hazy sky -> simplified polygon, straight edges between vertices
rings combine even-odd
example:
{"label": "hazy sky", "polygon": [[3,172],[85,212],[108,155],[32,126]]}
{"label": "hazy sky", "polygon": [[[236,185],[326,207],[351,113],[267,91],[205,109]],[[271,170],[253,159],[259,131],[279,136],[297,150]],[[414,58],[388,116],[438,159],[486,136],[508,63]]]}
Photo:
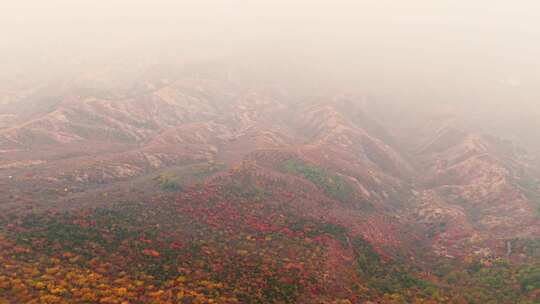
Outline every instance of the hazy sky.
{"label": "hazy sky", "polygon": [[310,64],[325,64],[334,66],[337,73],[359,82],[368,90],[373,89],[390,93],[431,97],[434,93],[448,99],[479,94],[485,99],[498,98],[502,94],[511,94],[515,100],[540,96],[535,90],[540,83],[540,2],[531,0],[410,0],[406,1],[384,0],[177,0],[2,0],[0,4],[0,62],[4,67],[3,72],[33,70],[54,74],[86,62],[105,63],[109,60],[138,57],[156,61],[172,58],[177,61],[261,53],[268,54],[286,52],[294,53],[299,60],[310,60]]}
{"label": "hazy sky", "polygon": [[459,0],[412,0],[408,1],[366,0],[347,1],[343,0],[270,0],[143,0],[29,0],[4,0],[0,6],[0,20],[3,52],[19,53],[59,52],[63,50],[93,51],[98,53],[124,51],[130,47],[140,47],[139,52],[157,48],[173,48],[178,52],[184,47],[209,52],[205,47],[220,47],[227,51],[241,51],[240,47],[269,46],[280,48],[284,42],[305,52],[315,52],[310,47],[323,49],[328,52],[367,51],[371,56],[392,51],[394,59],[410,56],[415,62],[424,56],[455,55],[446,61],[459,61],[465,59],[475,59],[491,63],[497,61],[501,64],[514,63],[525,64],[540,49],[540,5],[537,1]]}

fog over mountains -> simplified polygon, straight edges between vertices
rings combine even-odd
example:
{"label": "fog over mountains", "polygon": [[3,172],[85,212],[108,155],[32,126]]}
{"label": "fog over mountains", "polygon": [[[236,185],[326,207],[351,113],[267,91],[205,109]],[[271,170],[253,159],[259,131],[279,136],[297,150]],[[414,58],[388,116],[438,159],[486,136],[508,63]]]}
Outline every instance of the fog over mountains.
{"label": "fog over mountains", "polygon": [[0,16],[0,303],[372,303],[540,303],[540,95],[538,3],[531,1],[410,1],[406,3],[383,1],[224,1],[22,1],[2,3]]}

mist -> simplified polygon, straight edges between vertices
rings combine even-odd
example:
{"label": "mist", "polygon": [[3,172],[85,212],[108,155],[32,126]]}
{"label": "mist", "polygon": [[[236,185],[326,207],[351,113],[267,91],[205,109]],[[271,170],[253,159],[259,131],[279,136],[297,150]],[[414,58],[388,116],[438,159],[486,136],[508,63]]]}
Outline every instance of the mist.
{"label": "mist", "polygon": [[540,46],[540,5],[539,1],[467,0],[152,0],[2,0],[0,4],[0,303],[319,303],[323,304],[472,303],[540,303]]}
{"label": "mist", "polygon": [[4,1],[0,12],[2,77],[10,81],[31,80],[40,77],[50,79],[81,72],[95,66],[105,66],[113,64],[140,65],[199,62],[203,61],[254,58],[262,64],[269,62],[286,66],[290,62],[320,71],[332,83],[351,90],[398,99],[401,103],[436,102],[474,105],[472,111],[494,111],[505,120],[537,113],[538,87],[540,79],[540,26],[537,14],[540,5],[534,1],[511,3],[507,1],[409,1],[403,4],[392,1],[223,1],[122,1],[54,1]]}

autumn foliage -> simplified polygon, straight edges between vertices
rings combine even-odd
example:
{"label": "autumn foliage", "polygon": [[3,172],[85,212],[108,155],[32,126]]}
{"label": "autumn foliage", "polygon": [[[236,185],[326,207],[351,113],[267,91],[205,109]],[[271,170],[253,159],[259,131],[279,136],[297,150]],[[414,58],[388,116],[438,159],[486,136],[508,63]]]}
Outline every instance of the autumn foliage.
{"label": "autumn foliage", "polygon": [[[70,212],[12,213],[1,216],[0,245],[0,303],[33,303],[37,304],[80,303],[124,304],[133,303],[343,303],[498,303],[496,299],[520,300],[514,303],[534,303],[538,298],[539,267],[537,261],[526,268],[502,262],[472,261],[449,265],[434,265],[430,273],[399,256],[388,254],[380,244],[390,247],[396,245],[390,237],[375,244],[368,236],[377,237],[377,233],[362,235],[330,217],[317,217],[305,211],[301,203],[302,192],[283,187],[280,181],[255,176],[244,168],[238,168],[230,173],[219,177],[214,183],[201,185],[177,192],[153,196],[142,202],[119,202],[107,208],[84,208]],[[355,195],[345,181],[327,171],[302,164],[288,162],[284,169],[308,178],[331,197],[324,202],[342,204]],[[367,226],[377,218],[366,218]]]}

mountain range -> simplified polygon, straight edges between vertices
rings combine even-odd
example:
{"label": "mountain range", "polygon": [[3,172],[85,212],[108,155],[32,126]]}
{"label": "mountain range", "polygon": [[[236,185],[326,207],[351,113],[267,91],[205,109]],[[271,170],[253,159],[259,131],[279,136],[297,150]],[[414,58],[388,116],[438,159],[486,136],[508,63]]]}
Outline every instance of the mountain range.
{"label": "mountain range", "polygon": [[126,78],[109,71],[85,73],[72,78],[1,90],[0,99],[0,303],[540,303],[540,164],[535,153],[492,132],[475,128],[448,105],[434,104],[418,109],[338,90],[321,90],[315,87],[298,91],[280,83],[249,79],[249,74],[241,69],[217,73],[196,66],[180,70],[157,66]]}

